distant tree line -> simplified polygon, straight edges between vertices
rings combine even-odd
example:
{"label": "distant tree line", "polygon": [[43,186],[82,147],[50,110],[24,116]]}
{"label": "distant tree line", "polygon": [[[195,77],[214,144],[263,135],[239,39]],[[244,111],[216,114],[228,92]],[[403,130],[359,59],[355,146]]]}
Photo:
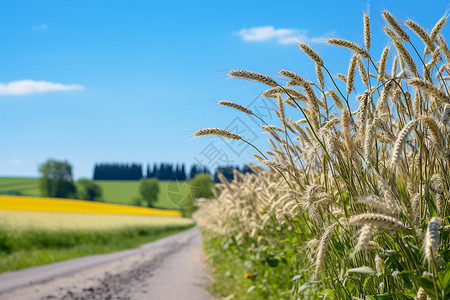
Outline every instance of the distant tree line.
{"label": "distant tree line", "polygon": [[140,180],[142,177],[142,165],[133,163],[133,164],[108,163],[107,163],[100,164],[96,164],[94,168],[94,172],[93,179],[96,180]]}
{"label": "distant tree line", "polygon": [[139,180],[143,178],[149,178],[167,181],[168,180],[174,180],[185,181],[193,178],[198,174],[209,174],[213,178],[215,182],[219,182],[218,175],[220,172],[228,180],[233,180],[233,170],[237,170],[244,173],[252,172],[248,165],[244,165],[242,168],[238,166],[219,166],[213,174],[209,168],[195,164],[191,166],[190,170],[188,171],[184,164],[161,163],[159,164],[148,165],[144,175],[142,164],[131,164],[109,163],[95,164],[93,180]]}
{"label": "distant tree line", "polygon": [[240,171],[240,172],[245,174],[248,173],[254,173],[248,165],[244,165],[241,169],[239,166],[226,166],[218,167],[215,172],[214,176],[214,180],[216,183],[220,182],[219,178],[219,174],[221,174],[229,181],[233,180],[234,178],[234,170]]}

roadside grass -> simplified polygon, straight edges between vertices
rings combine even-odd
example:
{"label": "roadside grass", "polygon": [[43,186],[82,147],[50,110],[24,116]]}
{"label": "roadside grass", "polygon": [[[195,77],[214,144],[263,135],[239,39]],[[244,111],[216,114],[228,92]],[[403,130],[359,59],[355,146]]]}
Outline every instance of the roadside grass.
{"label": "roadside grass", "polygon": [[[139,181],[95,181],[95,183],[101,186],[103,191],[103,196],[104,202],[120,204],[134,205],[133,200],[139,196]],[[176,209],[180,208],[177,201],[189,192],[189,187],[181,182],[180,183],[168,181],[159,181],[160,187],[160,191],[158,199],[154,206],[158,208]],[[2,177],[0,179],[0,194],[5,194],[17,192],[25,196],[41,196],[39,186],[39,178],[24,178]]]}
{"label": "roadside grass", "polygon": [[[290,265],[293,262],[282,259],[281,256],[273,255],[273,249],[266,247],[256,247],[256,244],[248,238],[248,234],[244,234],[244,239],[238,242],[233,236],[225,240],[214,236],[203,230],[205,252],[207,253],[208,262],[212,273],[213,280],[207,287],[209,292],[219,298],[242,299],[267,300],[272,300],[291,299],[289,288],[290,280],[294,275],[294,271]],[[284,249],[280,249],[279,253],[288,252],[294,257],[297,250],[289,248],[293,244],[286,243]]]}
{"label": "roadside grass", "polygon": [[[207,286],[207,290],[213,295],[219,298],[225,298],[231,296],[230,293],[234,295],[233,299],[247,299],[250,295],[247,291],[252,285],[252,279],[246,280],[244,277],[247,272],[241,260],[236,257],[238,256],[226,255],[221,254],[221,246],[219,240],[212,238],[205,238],[204,241],[205,252],[208,253],[208,260],[211,271],[211,275],[213,279],[211,283]],[[261,298],[251,298],[256,300]],[[233,266],[232,272],[230,266]]]}
{"label": "roadside grass", "polygon": [[107,253],[137,247],[142,244],[185,230],[194,226],[192,220],[172,217],[105,215],[61,213],[21,212],[7,211],[1,211],[0,216],[0,273],[49,263],[92,254]]}

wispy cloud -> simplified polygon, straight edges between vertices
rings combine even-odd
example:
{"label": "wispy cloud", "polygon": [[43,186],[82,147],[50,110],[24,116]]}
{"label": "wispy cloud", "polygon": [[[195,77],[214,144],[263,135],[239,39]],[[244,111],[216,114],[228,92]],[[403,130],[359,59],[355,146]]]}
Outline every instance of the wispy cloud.
{"label": "wispy cloud", "polygon": [[48,29],[48,25],[46,24],[39,24],[41,25],[37,25],[32,27],[34,31],[35,30],[43,30]]}
{"label": "wispy cloud", "polygon": [[14,158],[9,160],[8,161],[9,164],[18,165],[23,163],[23,160],[18,158]]}
{"label": "wispy cloud", "polygon": [[301,42],[312,43],[322,43],[326,42],[326,39],[334,35],[334,33],[329,33],[322,36],[308,36],[308,30],[304,29],[275,28],[274,26],[264,26],[260,27],[245,28],[240,30],[238,34],[244,41],[249,42],[254,42],[275,41],[280,44],[289,44]]}
{"label": "wispy cloud", "polygon": [[25,80],[21,80],[19,81],[14,81],[7,83],[0,83],[0,95],[25,95],[43,93],[51,92],[56,91],[65,91],[82,90],[85,88],[81,85],[75,84],[66,84],[43,81]]}

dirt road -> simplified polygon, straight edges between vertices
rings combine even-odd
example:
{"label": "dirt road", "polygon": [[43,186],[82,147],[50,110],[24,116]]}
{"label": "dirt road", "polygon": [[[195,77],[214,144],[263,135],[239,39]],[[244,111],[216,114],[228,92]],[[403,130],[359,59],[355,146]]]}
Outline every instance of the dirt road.
{"label": "dirt road", "polygon": [[0,299],[20,300],[25,299],[156,299],[185,299],[208,300],[214,299],[203,289],[206,282],[206,269],[201,236],[197,228],[196,228],[144,245],[137,249],[128,250],[114,253],[90,256],[14,272],[0,274]]}

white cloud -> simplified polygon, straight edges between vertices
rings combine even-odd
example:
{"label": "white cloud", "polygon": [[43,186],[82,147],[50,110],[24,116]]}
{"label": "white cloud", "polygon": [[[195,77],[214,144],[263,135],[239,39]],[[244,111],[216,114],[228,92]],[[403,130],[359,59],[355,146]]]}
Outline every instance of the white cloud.
{"label": "white cloud", "polygon": [[14,81],[7,83],[0,83],[0,95],[23,95],[43,93],[55,91],[62,91],[83,90],[84,88],[83,86],[76,84],[70,84],[66,85],[64,84],[44,81],[24,80]]}
{"label": "white cloud", "polygon": [[11,159],[7,162],[10,164],[16,165],[24,163],[22,162],[24,161],[18,158],[14,158],[12,159]]}
{"label": "white cloud", "polygon": [[43,24],[39,25],[33,26],[33,29],[36,30],[44,30],[48,28],[48,25],[46,24]]}
{"label": "white cloud", "polygon": [[[291,44],[300,42],[311,43],[324,43],[329,36],[327,33],[325,36],[312,37],[308,37],[308,30],[304,29],[297,29],[279,28],[277,29],[272,26],[264,26],[260,27],[245,28],[240,30],[238,34],[244,41],[249,42],[260,42],[274,40],[280,44]],[[331,36],[335,34],[334,33],[329,35]]]}

